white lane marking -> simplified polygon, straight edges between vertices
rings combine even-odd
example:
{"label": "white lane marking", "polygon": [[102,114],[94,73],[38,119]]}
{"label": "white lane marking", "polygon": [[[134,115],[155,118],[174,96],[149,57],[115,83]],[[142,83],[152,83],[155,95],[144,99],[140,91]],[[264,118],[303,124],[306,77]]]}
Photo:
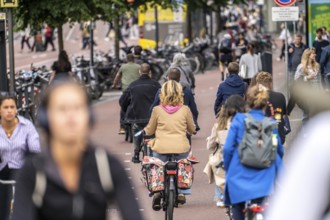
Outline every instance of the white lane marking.
{"label": "white lane marking", "polygon": [[132,154],[133,153],[125,153],[126,156],[128,156]]}
{"label": "white lane marking", "polygon": [[132,179],[133,178],[129,176],[128,179]]}
{"label": "white lane marking", "polygon": [[132,161],[128,160],[124,160],[124,163],[130,163]]}
{"label": "white lane marking", "polygon": [[130,171],[132,169],[130,168],[125,168],[126,171]]}
{"label": "white lane marking", "polygon": [[75,23],[71,29],[70,27],[70,30],[65,40],[68,41],[69,41],[69,40],[71,37],[76,26],[76,25]]}
{"label": "white lane marking", "polygon": [[143,212],[145,210],[143,209],[139,209],[140,212]]}

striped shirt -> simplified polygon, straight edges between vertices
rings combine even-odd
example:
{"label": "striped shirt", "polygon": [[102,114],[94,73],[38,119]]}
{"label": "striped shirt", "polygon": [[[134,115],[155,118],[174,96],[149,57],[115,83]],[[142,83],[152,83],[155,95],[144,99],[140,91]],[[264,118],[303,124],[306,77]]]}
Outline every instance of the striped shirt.
{"label": "striped shirt", "polygon": [[39,136],[33,124],[28,120],[23,117],[18,116],[19,122],[12,135],[9,139],[0,123],[0,155],[1,159],[0,168],[0,172],[7,164],[10,169],[19,169],[23,166],[25,154],[27,152],[36,153],[40,152],[40,147]]}

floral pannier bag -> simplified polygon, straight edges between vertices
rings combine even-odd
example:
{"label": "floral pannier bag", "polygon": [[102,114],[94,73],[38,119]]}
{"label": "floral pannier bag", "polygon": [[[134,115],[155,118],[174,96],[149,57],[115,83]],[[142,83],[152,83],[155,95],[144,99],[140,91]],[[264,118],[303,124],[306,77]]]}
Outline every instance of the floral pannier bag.
{"label": "floral pannier bag", "polygon": [[165,180],[164,171],[164,162],[157,158],[145,156],[142,163],[142,173],[145,184],[147,188],[150,192],[155,192],[162,191],[165,189],[164,184],[164,178]]}
{"label": "floral pannier bag", "polygon": [[181,189],[189,189],[192,187],[193,181],[194,170],[191,162],[187,159],[182,159],[178,161],[178,188]]}

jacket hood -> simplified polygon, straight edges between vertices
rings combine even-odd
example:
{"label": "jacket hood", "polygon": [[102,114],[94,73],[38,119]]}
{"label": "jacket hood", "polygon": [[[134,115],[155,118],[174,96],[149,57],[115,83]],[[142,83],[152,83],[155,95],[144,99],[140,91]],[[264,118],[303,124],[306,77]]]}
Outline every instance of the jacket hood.
{"label": "jacket hood", "polygon": [[182,106],[182,105],[173,106],[167,105],[165,106],[161,105],[162,109],[166,111],[168,114],[172,114],[178,111]]}
{"label": "jacket hood", "polygon": [[241,87],[244,83],[242,79],[236,74],[232,74],[225,80],[224,84],[225,83],[230,86],[233,87]]}

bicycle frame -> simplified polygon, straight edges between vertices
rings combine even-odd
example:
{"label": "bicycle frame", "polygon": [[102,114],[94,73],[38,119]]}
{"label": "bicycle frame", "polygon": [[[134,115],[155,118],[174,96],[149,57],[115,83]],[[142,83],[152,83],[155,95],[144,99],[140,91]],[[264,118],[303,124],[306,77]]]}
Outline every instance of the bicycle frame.
{"label": "bicycle frame", "polygon": [[177,197],[178,193],[177,182],[177,175],[178,171],[177,170],[178,166],[177,162],[173,161],[173,155],[170,160],[165,165],[165,178],[166,182],[165,191],[163,197],[163,209],[165,212],[165,220],[172,220],[173,218],[174,207],[178,206],[177,205]]}

